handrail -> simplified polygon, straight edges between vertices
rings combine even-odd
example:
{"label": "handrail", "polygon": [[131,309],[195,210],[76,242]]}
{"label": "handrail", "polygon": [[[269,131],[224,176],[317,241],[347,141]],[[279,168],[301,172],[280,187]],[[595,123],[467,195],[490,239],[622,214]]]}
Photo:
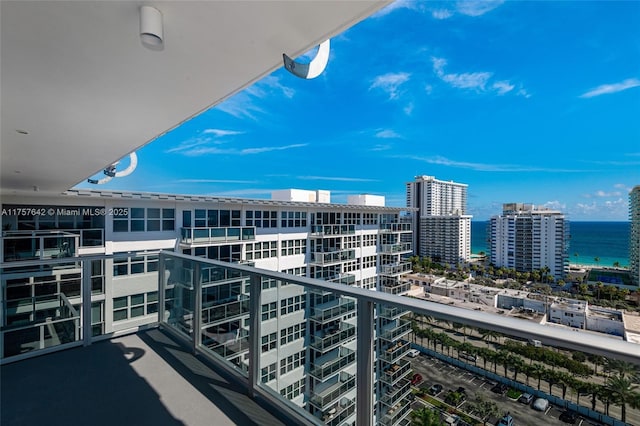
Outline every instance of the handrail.
{"label": "handrail", "polygon": [[199,262],[231,269],[251,275],[260,275],[264,277],[300,285],[316,290],[332,292],[338,295],[356,298],[359,302],[368,302],[389,305],[409,310],[417,314],[441,318],[444,320],[495,331],[526,339],[540,340],[544,344],[616,358],[636,363],[640,362],[640,346],[627,342],[594,334],[581,333],[578,341],[576,331],[538,324],[515,318],[499,316],[480,311],[470,310],[454,306],[446,305],[414,298],[406,297],[304,277],[296,276],[280,272],[218,261],[173,252],[161,251],[160,257],[170,257]]}

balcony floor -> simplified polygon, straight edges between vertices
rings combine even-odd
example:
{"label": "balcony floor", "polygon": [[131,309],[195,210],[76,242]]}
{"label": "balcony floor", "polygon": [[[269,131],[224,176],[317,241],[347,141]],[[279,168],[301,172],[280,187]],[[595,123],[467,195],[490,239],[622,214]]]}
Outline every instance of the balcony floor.
{"label": "balcony floor", "polygon": [[243,386],[233,381],[192,355],[190,351],[158,329],[154,329],[97,343],[87,347],[71,349],[18,362],[1,367],[0,424],[7,426],[22,425],[64,425],[75,424],[108,425],[120,424],[151,425],[285,425],[287,421],[279,419],[249,398]]}

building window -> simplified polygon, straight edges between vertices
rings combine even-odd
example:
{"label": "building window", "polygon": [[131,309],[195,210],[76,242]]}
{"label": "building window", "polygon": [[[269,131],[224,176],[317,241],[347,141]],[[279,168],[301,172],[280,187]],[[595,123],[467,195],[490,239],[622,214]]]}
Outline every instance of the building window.
{"label": "building window", "polygon": [[171,231],[175,230],[175,209],[163,208],[131,208],[117,207],[113,209],[113,232],[143,232]]}
{"label": "building window", "polygon": [[147,273],[152,272],[156,272],[158,268],[158,257],[155,253],[151,255],[139,254],[137,256],[117,258],[113,259],[113,277],[119,277]]}
{"label": "building window", "polygon": [[281,339],[280,344],[284,345],[298,339],[304,338],[306,331],[306,323],[302,323],[280,330]]}
{"label": "building window", "polygon": [[298,228],[307,226],[307,213],[298,211],[281,211],[281,227],[286,228]]}
{"label": "building window", "polygon": [[290,385],[280,391],[281,395],[287,399],[290,400],[304,393],[305,389],[305,379],[300,379],[302,380],[297,381]]}
{"label": "building window", "polygon": [[295,240],[286,240],[282,241],[281,246],[281,256],[289,256],[302,254],[306,254],[306,239],[297,239]]}
{"label": "building window", "polygon": [[273,257],[277,257],[277,241],[267,241],[265,242],[250,243],[246,244],[246,260],[255,260],[268,258]]}
{"label": "building window", "polygon": [[277,340],[277,333],[272,333],[261,337],[263,338],[262,339],[262,344],[261,349],[262,353],[263,353],[267,352],[276,348]]}
{"label": "building window", "polygon": [[157,291],[150,292],[118,297],[113,299],[113,321],[115,322],[151,314],[157,313],[158,307],[158,300]]}
{"label": "building window", "polygon": [[281,315],[285,315],[305,308],[306,304],[305,295],[300,295],[298,296],[292,297],[281,300]]}
{"label": "building window", "polygon": [[265,321],[276,317],[277,315],[277,302],[271,302],[273,303],[263,304],[261,309],[262,315],[262,321]]}
{"label": "building window", "polygon": [[305,364],[305,350],[297,353],[280,360],[280,375],[286,374],[288,372]]}
{"label": "building window", "polygon": [[278,223],[277,218],[277,211],[261,211],[246,211],[246,226],[254,226],[257,228],[277,228]]}
{"label": "building window", "polygon": [[276,375],[276,363],[274,363],[262,369],[261,370],[261,379],[263,383],[265,383],[275,379]]}

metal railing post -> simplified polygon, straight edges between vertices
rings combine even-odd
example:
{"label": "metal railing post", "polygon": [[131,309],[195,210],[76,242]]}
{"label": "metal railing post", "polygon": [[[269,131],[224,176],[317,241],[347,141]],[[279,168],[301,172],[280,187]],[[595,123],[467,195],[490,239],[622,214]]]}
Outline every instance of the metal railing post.
{"label": "metal railing post", "polygon": [[193,352],[196,354],[201,342],[202,314],[202,291],[201,268],[201,264],[198,262],[194,262],[192,281],[194,295],[193,296],[193,331],[192,329],[193,337]]}
{"label": "metal railing post", "polygon": [[91,266],[92,260],[82,260],[82,282],[81,286],[82,296],[82,317],[81,315],[82,322],[83,346],[87,346],[91,344],[92,338],[92,322],[91,295],[92,285],[91,274],[92,270]]}
{"label": "metal railing post", "polygon": [[166,282],[165,259],[166,255],[164,252],[160,252],[158,258],[158,323],[161,324],[165,321],[165,294]]}
{"label": "metal railing post", "polygon": [[373,407],[374,385],[373,381],[374,317],[374,303],[370,301],[360,299],[357,303],[357,364],[356,371],[357,375],[356,382],[356,426],[369,426],[373,425]]}
{"label": "metal railing post", "polygon": [[253,398],[256,396],[256,389],[260,379],[260,362],[261,346],[260,334],[261,312],[261,280],[260,276],[256,274],[251,274],[250,279],[249,314],[249,353],[248,392],[250,397]]}

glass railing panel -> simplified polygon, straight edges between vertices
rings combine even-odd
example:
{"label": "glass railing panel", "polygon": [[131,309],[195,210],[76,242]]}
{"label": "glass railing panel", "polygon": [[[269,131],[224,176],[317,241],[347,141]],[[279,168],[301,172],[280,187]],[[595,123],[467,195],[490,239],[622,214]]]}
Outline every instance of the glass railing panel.
{"label": "glass railing panel", "polygon": [[175,331],[183,335],[192,342],[194,338],[194,321],[196,298],[195,290],[196,286],[196,281],[199,277],[195,276],[196,261],[180,258],[168,258],[165,264],[166,269],[164,272],[166,283],[164,287],[164,322]]}

